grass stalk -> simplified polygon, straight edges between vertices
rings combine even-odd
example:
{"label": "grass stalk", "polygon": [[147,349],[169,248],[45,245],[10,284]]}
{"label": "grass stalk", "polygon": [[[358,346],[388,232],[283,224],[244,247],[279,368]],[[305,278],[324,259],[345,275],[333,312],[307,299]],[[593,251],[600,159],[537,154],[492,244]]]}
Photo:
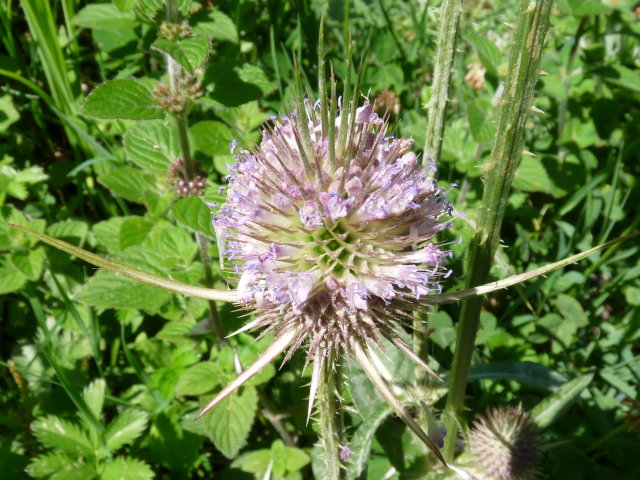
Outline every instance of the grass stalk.
{"label": "grass stalk", "polygon": [[[535,88],[538,78],[541,53],[549,23],[552,0],[521,0],[510,61],[494,139],[485,181],[481,213],[471,245],[466,265],[467,289],[486,282],[500,239],[500,231],[512,181],[523,150],[525,126],[533,103]],[[465,393],[478,328],[482,297],[474,297],[463,303],[457,328],[457,339],[451,375],[451,382],[446,404],[447,416],[445,426],[448,432],[444,455],[449,462],[454,456],[458,418],[463,409]]]}

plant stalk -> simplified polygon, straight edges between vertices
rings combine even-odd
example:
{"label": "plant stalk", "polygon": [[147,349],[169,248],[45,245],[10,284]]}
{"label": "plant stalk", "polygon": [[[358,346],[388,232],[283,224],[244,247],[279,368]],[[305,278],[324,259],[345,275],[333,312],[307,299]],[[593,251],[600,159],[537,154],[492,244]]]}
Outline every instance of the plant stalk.
{"label": "plant stalk", "polygon": [[450,84],[450,78],[456,46],[457,31],[461,9],[461,0],[444,0],[440,8],[440,29],[438,35],[431,95],[427,106],[428,120],[424,148],[425,158],[430,159],[437,167],[439,164],[445,126],[445,116]]}
{"label": "plant stalk", "polygon": [[324,451],[326,468],[324,478],[328,480],[341,480],[345,478],[346,470],[343,466],[340,456],[341,446],[345,445],[344,436],[343,414],[339,399],[340,378],[341,374],[339,367],[335,367],[330,361],[325,361],[322,370],[320,382],[316,396],[316,403],[319,413],[320,443]]}
{"label": "plant stalk", "polygon": [[[552,0],[521,0],[517,25],[514,35],[514,46],[512,51],[492,149],[489,162],[483,195],[481,214],[471,244],[466,266],[467,278],[466,287],[471,288],[486,282],[500,239],[500,231],[512,181],[523,150],[525,126],[533,103],[535,88],[538,78],[541,53],[549,23]],[[465,393],[479,322],[480,311],[483,299],[477,296],[464,302],[461,310],[449,390],[446,405],[447,418],[445,424],[448,433],[444,451],[445,460],[449,461],[453,459],[456,441],[459,416],[463,409]]]}

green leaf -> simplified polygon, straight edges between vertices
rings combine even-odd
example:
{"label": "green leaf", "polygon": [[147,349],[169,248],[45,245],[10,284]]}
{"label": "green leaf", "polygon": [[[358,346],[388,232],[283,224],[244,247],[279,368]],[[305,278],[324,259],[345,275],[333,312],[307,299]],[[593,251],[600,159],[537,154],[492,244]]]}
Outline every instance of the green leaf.
{"label": "green leaf", "polygon": [[238,43],[239,39],[237,30],[233,20],[218,9],[203,9],[191,16],[191,23],[193,27],[193,32],[202,35],[207,35],[216,41],[225,41],[233,43]]}
{"label": "green leaf", "polygon": [[208,67],[205,73],[203,84],[213,85],[213,91],[208,94],[208,98],[218,103],[229,107],[238,106],[263,97],[274,91],[278,86],[269,79],[264,71],[258,66],[245,63],[222,61]]}
{"label": "green leaf", "polygon": [[484,102],[479,101],[476,103],[469,102],[467,105],[467,113],[470,129],[473,137],[476,142],[490,142],[495,132],[495,125],[492,121],[491,116],[487,114],[488,105]]}
{"label": "green leaf", "polygon": [[0,258],[0,295],[18,290],[22,288],[28,279],[17,269],[17,267],[6,258]]}
{"label": "green leaf", "polygon": [[164,111],[158,106],[154,104],[151,91],[139,81],[128,79],[119,79],[106,82],[98,86],[86,99],[81,112],[87,116],[100,119],[129,119],[133,120],[156,119],[164,118]]}
{"label": "green leaf", "polygon": [[350,447],[353,453],[350,459],[349,469],[356,478],[363,472],[368,464],[372,441],[378,428],[392,412],[391,408],[385,403],[381,403],[375,409],[372,414],[366,417],[363,422],[359,425],[352,438]]}
{"label": "green leaf", "polygon": [[557,311],[559,311],[563,318],[577,327],[586,327],[589,323],[588,318],[579,302],[574,298],[565,294],[559,294],[553,303]]}
{"label": "green leaf", "polygon": [[[132,29],[135,24],[135,14],[130,11],[126,11],[118,6],[107,3],[90,4],[80,10],[72,19],[72,24],[82,27],[93,29],[110,30],[117,30]],[[124,3],[122,0],[118,3]]]}
{"label": "green leaf", "polygon": [[31,428],[37,439],[46,447],[53,449],[57,449],[75,457],[90,456],[94,454],[94,448],[86,433],[78,425],[53,415],[37,418],[32,424]]}
{"label": "green leaf", "polygon": [[549,426],[556,420],[561,417],[571,404],[575,402],[583,391],[592,381],[594,374],[590,373],[576,378],[566,383],[555,393],[544,399],[532,409],[531,415],[539,428],[543,429]]}
{"label": "green leaf", "polygon": [[220,383],[220,370],[213,362],[202,362],[188,368],[181,374],[175,389],[176,395],[200,395],[209,392]]}
{"label": "green leaf", "polygon": [[[104,271],[100,271],[91,277],[75,296],[76,300],[98,306],[117,308],[130,308],[151,309],[158,308],[172,296],[170,292],[148,285],[137,283],[133,280],[119,276]],[[154,266],[160,263],[161,259],[154,251],[145,251],[149,261],[140,261],[132,262],[130,257],[125,256],[127,263],[134,263],[144,270],[161,274],[161,271]],[[129,247],[129,251],[139,247]]]}
{"label": "green leaf", "polygon": [[139,5],[144,14],[153,19],[156,13],[165,6],[165,0],[138,0]]}
{"label": "green leaf", "polygon": [[121,412],[117,416],[107,427],[105,431],[105,440],[110,451],[114,452],[125,445],[130,444],[144,432],[147,427],[148,420],[148,416],[146,412],[129,408]]}
{"label": "green leaf", "polygon": [[31,281],[36,281],[40,276],[44,262],[44,251],[41,246],[26,252],[17,252],[11,255],[11,260],[16,269]]}
{"label": "green leaf", "polygon": [[135,6],[136,0],[113,0],[114,3],[119,10],[123,12],[127,12],[132,10]]}
{"label": "green leaf", "polygon": [[234,458],[246,441],[254,420],[257,404],[257,393],[255,387],[244,387],[238,392],[230,395],[225,398],[208,413],[204,420],[207,433],[218,449],[228,458]]}
{"label": "green leaf", "polygon": [[200,37],[189,38],[182,40],[174,41],[163,38],[157,39],[152,45],[152,47],[170,56],[180,65],[191,74],[199,67],[203,64],[208,54],[209,46],[208,37],[202,36]]}
{"label": "green leaf", "polygon": [[610,12],[611,11],[611,7],[607,5],[600,0],[568,0],[572,13],[579,16],[592,15]]}
{"label": "green leaf", "polygon": [[144,169],[148,169],[160,173],[168,173],[169,165],[177,159],[180,155],[180,147],[178,135],[176,129],[164,121],[149,121],[136,123],[127,129],[124,139],[124,145],[125,151],[129,159]]}
{"label": "green leaf", "polygon": [[633,70],[621,65],[612,65],[605,68],[597,70],[597,73],[603,77],[605,81],[618,87],[621,87],[635,93],[640,93],[640,74],[637,70]]}
{"label": "green leaf", "polygon": [[153,470],[144,462],[135,458],[119,457],[107,462],[104,466],[104,470],[100,476],[100,480],[149,480],[155,477]]}
{"label": "green leaf", "polygon": [[66,220],[66,221],[54,223],[48,226],[46,230],[47,234],[51,235],[77,245],[81,245],[84,241],[88,232],[88,225],[86,222],[70,220]]}
{"label": "green leaf", "polygon": [[173,215],[179,222],[195,230],[203,233],[211,237],[215,237],[212,224],[212,215],[210,210],[199,197],[187,197],[176,202],[173,207]]}
{"label": "green leaf", "polygon": [[517,168],[515,177],[513,183],[513,187],[528,192],[541,192],[550,193],[552,189],[552,184],[545,168],[542,163],[538,158],[527,156],[523,156],[519,165]]}
{"label": "green leaf", "polygon": [[95,418],[100,419],[102,415],[102,411],[104,402],[106,383],[104,379],[96,379],[83,389],[82,396],[85,402],[93,414]]}
{"label": "green leaf", "polygon": [[47,453],[49,454],[40,455],[33,460],[31,462],[26,469],[27,474],[35,478],[46,478],[49,480],[91,480],[97,477],[94,469],[76,456],[68,456],[59,452]]}
{"label": "green leaf", "polygon": [[469,41],[476,51],[482,63],[487,70],[489,72],[494,75],[497,74],[497,67],[499,67],[504,57],[499,48],[491,41],[487,38],[473,33],[467,33],[465,38]]}
{"label": "green leaf", "polygon": [[144,194],[146,190],[153,189],[153,185],[149,182],[142,171],[133,167],[119,167],[111,170],[99,176],[98,181],[110,190],[128,200],[138,203],[144,203]]}
{"label": "green leaf", "polygon": [[469,381],[475,381],[483,379],[512,380],[542,389],[555,391],[566,382],[566,378],[561,375],[557,372],[537,363],[529,362],[494,362],[474,366],[469,376]]}
{"label": "green leaf", "polygon": [[228,155],[230,152],[230,144],[234,137],[230,129],[224,123],[215,121],[202,121],[193,125],[190,130],[191,135],[196,149],[208,155]]}
{"label": "green leaf", "polygon": [[143,217],[137,216],[127,217],[122,223],[119,234],[119,249],[123,250],[128,247],[137,245],[143,242],[148,236],[154,226],[154,222]]}

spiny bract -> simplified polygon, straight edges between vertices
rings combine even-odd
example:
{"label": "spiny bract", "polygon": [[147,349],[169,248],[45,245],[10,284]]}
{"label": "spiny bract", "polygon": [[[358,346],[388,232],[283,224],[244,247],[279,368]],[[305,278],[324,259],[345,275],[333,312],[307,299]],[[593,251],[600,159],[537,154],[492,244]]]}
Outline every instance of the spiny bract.
{"label": "spiny bract", "polygon": [[[411,140],[386,135],[388,121],[375,113],[367,99],[362,106],[333,110],[331,116],[319,103],[299,102],[295,112],[266,127],[261,144],[252,151],[240,151],[230,176],[226,202],[213,217],[220,250],[239,279],[237,288],[240,301],[258,316],[240,331],[264,328],[263,333],[274,332],[277,340],[260,362],[269,361],[288,348],[286,360],[301,346],[307,346],[307,363],[313,361],[310,412],[322,365],[331,365],[336,358],[364,352],[369,357],[371,347],[382,346],[381,337],[385,337],[420,365],[428,368],[398,335],[397,330],[412,322],[414,312],[428,302],[428,294],[440,291],[440,280],[450,273],[443,263],[449,252],[433,241],[435,235],[450,224],[442,219],[452,213],[444,191],[435,185],[433,164],[421,165],[412,150]],[[206,407],[205,411],[251,376],[252,366]]]}

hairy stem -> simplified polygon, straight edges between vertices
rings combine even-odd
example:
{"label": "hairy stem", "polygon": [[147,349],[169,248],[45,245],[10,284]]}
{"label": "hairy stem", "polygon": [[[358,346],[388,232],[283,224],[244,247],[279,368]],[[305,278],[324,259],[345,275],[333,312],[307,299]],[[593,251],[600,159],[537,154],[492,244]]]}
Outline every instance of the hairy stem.
{"label": "hairy stem", "polygon": [[430,159],[436,166],[439,164],[445,124],[446,107],[448,99],[451,71],[455,52],[457,31],[461,8],[461,0],[444,0],[440,8],[440,29],[438,35],[431,96],[427,106],[428,120],[424,149],[425,157]]}
{"label": "hairy stem", "polygon": [[[486,282],[500,238],[500,231],[511,185],[517,165],[522,155],[524,140],[524,130],[532,104],[537,80],[541,53],[549,23],[552,0],[521,0],[518,23],[514,35],[514,45],[511,55],[504,93],[499,114],[496,135],[494,139],[483,196],[481,214],[471,246],[466,268],[468,289]],[[463,302],[457,332],[457,337],[449,391],[446,404],[447,417],[445,425],[448,432],[444,455],[449,462],[454,456],[458,418],[463,409],[465,392],[478,328],[482,297],[475,297]]]}
{"label": "hairy stem", "polygon": [[319,413],[320,443],[324,451],[326,468],[324,478],[328,480],[340,480],[344,478],[346,471],[343,467],[340,455],[341,446],[345,445],[344,440],[343,414],[339,399],[339,390],[341,372],[330,362],[325,362],[322,368],[320,383],[316,397],[316,403]]}

